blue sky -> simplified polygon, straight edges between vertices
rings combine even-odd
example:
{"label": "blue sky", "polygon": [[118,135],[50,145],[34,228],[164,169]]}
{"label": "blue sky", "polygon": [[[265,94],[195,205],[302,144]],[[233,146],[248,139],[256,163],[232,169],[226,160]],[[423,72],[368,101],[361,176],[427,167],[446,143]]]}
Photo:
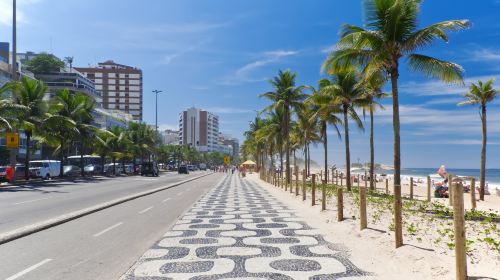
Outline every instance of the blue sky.
{"label": "blue sky", "polygon": [[[164,91],[159,100],[159,122],[163,128],[175,128],[178,122],[178,113],[187,107],[195,106],[210,110],[221,117],[221,131],[242,139],[242,134],[256,113],[268,103],[257,96],[270,88],[267,81],[281,69],[289,69],[298,72],[298,84],[315,85],[321,76],[320,67],[331,47],[337,41],[339,28],[343,23],[362,24],[362,1],[322,0],[309,1],[303,0],[150,0],[146,1],[118,0],[18,0],[19,18],[18,51],[49,51],[60,57],[75,56],[74,66],[85,66],[110,59],[117,62],[142,68],[144,72],[144,121],[154,123],[154,96],[150,90],[159,89]],[[481,134],[477,108],[455,106],[467,88],[449,85],[403,70],[401,77],[402,162],[404,167],[432,167],[444,164],[451,167],[478,168]],[[422,1],[421,26],[448,19],[470,19],[473,25],[469,30],[453,34],[449,43],[439,43],[421,53],[455,61],[465,67],[467,84],[478,79],[497,78],[496,88],[500,88],[500,0],[481,0],[481,5],[468,0],[443,0],[439,1]],[[376,161],[388,164],[392,162],[392,120],[390,100],[386,100],[386,110],[377,112],[376,121]],[[488,168],[500,168],[500,99],[488,108],[489,127]],[[353,129],[351,133],[352,161],[368,161],[368,134]],[[0,0],[0,41],[11,41],[9,0]],[[343,143],[330,136],[329,160],[341,166],[344,162]],[[322,161],[322,150],[319,144],[313,151],[313,159]]]}

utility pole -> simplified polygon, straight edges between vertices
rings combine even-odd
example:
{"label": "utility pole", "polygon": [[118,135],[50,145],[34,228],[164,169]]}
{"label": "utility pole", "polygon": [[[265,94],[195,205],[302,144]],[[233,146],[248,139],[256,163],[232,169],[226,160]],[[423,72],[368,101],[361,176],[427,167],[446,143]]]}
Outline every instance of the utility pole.
{"label": "utility pole", "polygon": [[154,90],[151,92],[155,93],[156,108],[155,115],[155,127],[157,133],[158,131],[158,94],[162,92],[161,90]]}
{"label": "utility pole", "polygon": [[[13,0],[13,11],[12,38],[13,42],[12,43],[12,59],[11,63],[12,77],[11,77],[13,81],[17,81],[18,80],[17,73],[17,47],[16,45],[17,41],[16,34],[17,36],[16,23],[16,0]],[[17,161],[17,149],[11,149],[9,153],[9,159],[11,167],[13,171],[13,176],[11,180],[13,184],[15,181],[15,168]],[[27,168],[29,167],[24,167]]]}

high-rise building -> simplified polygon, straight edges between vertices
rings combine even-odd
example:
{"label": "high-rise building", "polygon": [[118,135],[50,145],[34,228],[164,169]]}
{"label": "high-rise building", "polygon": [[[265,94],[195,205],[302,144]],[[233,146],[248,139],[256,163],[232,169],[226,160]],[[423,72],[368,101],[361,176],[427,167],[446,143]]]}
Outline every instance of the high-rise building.
{"label": "high-rise building", "polygon": [[199,151],[206,152],[219,151],[219,117],[209,112],[192,107],[180,114],[179,119],[179,143],[182,145],[195,147]]}
{"label": "high-rise building", "polygon": [[166,145],[179,145],[179,131],[168,129],[165,130],[161,132],[162,143]]}
{"label": "high-rise building", "polygon": [[116,110],[131,114],[135,120],[142,121],[143,111],[142,113],[143,104],[142,97],[143,93],[142,70],[134,67],[118,64],[111,60],[100,63],[95,67],[75,67],[76,70],[82,73],[89,79],[95,83],[96,90],[102,92],[102,100],[103,108],[107,109]]}

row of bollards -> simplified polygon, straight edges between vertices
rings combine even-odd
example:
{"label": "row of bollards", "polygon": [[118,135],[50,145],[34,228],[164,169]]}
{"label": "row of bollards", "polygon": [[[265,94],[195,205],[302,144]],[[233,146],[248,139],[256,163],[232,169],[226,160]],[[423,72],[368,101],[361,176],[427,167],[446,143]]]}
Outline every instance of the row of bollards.
{"label": "row of bollards", "polygon": [[[449,205],[453,207],[454,220],[456,271],[456,279],[464,280],[467,279],[466,240],[465,225],[465,216],[463,186],[459,179],[450,175],[448,178],[449,192]],[[393,190],[394,198],[394,213],[395,239],[396,247],[403,246],[402,226],[402,210],[401,187],[395,184]],[[359,191],[359,198],[360,230],[368,228],[367,219],[367,193],[368,183],[367,176],[364,177],[364,186],[360,187],[360,179],[358,174],[357,179],[357,184]],[[344,214],[343,203],[344,205],[343,192],[344,174],[332,169],[331,183],[337,185],[337,221],[344,221]],[[293,194],[293,182],[289,185],[282,175],[278,176],[274,171],[272,175],[266,174],[260,176],[267,182],[290,191]],[[321,210],[326,211],[328,175],[328,171],[323,175],[323,171],[318,175],[322,183],[321,190]],[[317,174],[311,174],[311,205],[316,206],[316,186]],[[307,196],[307,170],[302,170],[302,200],[306,202]],[[475,181],[473,177],[471,184],[471,205],[472,209],[476,209],[475,192]],[[295,179],[295,196],[299,196],[299,170],[296,166],[294,171]],[[428,175],[426,185],[426,201],[431,201],[431,180]],[[414,181],[412,176],[410,179],[410,191],[409,200],[414,199]],[[388,179],[385,179],[385,193],[389,195],[389,184]],[[352,181],[357,178],[345,178]]]}

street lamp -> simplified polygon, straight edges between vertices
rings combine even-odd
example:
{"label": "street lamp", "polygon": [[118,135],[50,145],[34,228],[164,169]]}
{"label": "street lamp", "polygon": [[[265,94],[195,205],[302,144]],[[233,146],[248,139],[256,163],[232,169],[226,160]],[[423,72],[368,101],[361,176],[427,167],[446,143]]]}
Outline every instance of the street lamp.
{"label": "street lamp", "polygon": [[156,106],[155,117],[155,128],[157,133],[158,131],[158,109],[157,111],[158,107],[158,101],[157,103],[158,99],[158,94],[162,92],[161,90],[156,90],[156,89],[151,92],[155,93]]}

